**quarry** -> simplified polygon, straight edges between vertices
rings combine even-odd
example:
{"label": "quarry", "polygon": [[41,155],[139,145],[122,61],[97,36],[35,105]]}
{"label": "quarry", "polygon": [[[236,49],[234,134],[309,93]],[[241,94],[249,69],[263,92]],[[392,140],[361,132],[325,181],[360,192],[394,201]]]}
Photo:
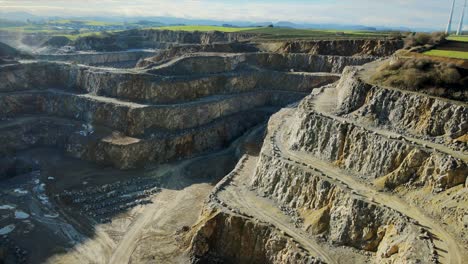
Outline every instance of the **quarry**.
{"label": "quarry", "polygon": [[[264,40],[254,33],[153,30],[135,29],[102,36],[86,36],[60,46],[60,39],[39,39],[35,34],[19,40],[15,34],[1,36],[0,56],[0,263],[432,263],[463,264],[468,260],[468,105],[466,99],[466,69],[459,65],[449,66],[461,73],[460,89],[417,90],[390,86],[372,77],[386,64],[400,63],[397,51],[403,49],[404,42],[398,38],[294,39]],[[25,54],[21,44],[34,51]]]}

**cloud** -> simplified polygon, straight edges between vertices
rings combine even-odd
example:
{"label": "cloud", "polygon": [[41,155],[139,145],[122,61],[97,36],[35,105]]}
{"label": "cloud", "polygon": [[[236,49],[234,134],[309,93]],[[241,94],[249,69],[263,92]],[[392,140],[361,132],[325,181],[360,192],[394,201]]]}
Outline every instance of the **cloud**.
{"label": "cloud", "polygon": [[403,25],[415,27],[433,27],[444,28],[450,7],[449,1],[431,0],[398,0],[386,1],[364,0],[295,0],[289,1],[269,0],[239,0],[235,1],[219,0],[136,0],[132,1],[114,0],[103,0],[97,1],[83,0],[79,1],[51,0],[0,0],[0,9],[7,11],[24,11],[41,15],[60,15],[72,16],[95,15],[155,16],[174,16],[188,18],[199,18],[223,20],[272,21],[283,21],[321,23],[334,23],[397,26]]}

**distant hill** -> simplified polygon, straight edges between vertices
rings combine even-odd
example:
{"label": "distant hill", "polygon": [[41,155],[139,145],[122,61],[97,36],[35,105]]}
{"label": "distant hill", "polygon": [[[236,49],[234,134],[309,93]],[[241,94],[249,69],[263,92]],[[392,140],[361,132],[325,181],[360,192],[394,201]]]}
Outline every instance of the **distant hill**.
{"label": "distant hill", "polygon": [[360,25],[352,25],[330,24],[298,24],[291,22],[285,21],[282,21],[272,24],[276,27],[290,28],[303,29],[324,29],[345,30],[357,30],[370,31],[374,31],[378,29],[376,27],[372,27]]}
{"label": "distant hill", "polygon": [[98,21],[112,23],[136,23],[143,22],[149,25],[154,26],[183,25],[194,25],[221,26],[227,24],[236,27],[256,27],[267,26],[272,24],[276,27],[303,29],[340,30],[387,31],[397,30],[398,31],[433,31],[436,29],[424,28],[410,28],[402,26],[391,27],[381,26],[351,25],[342,24],[300,23],[296,23],[288,21],[271,22],[269,21],[260,22],[244,21],[227,21],[204,19],[188,19],[184,18],[160,16],[150,17],[102,16],[74,17],[41,16],[37,16],[26,12],[0,12],[0,17],[5,20],[20,21],[20,22],[33,21],[35,22],[42,21],[64,19],[85,20]]}
{"label": "distant hill", "polygon": [[16,21],[25,22],[28,20],[34,21],[35,20],[40,20],[44,18],[39,16],[38,16],[25,12],[4,12],[0,11],[0,17],[5,20]]}
{"label": "distant hill", "polygon": [[0,19],[0,28],[9,27],[18,27],[23,26],[27,24],[26,22],[18,21],[14,21],[10,20]]}

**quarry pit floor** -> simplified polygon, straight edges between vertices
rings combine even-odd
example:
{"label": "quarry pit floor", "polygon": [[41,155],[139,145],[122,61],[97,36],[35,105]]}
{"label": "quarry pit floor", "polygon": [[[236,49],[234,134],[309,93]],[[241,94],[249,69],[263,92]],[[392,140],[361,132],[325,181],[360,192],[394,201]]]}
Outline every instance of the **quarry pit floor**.
{"label": "quarry pit floor", "polygon": [[[1,182],[0,211],[0,226],[9,226],[10,230],[4,229],[7,247],[18,248],[27,254],[27,263],[139,263],[143,262],[162,263],[188,263],[188,258],[180,246],[179,235],[196,222],[206,198],[215,183],[227,173],[236,163],[232,148],[192,159],[135,171],[124,171],[108,168],[103,168],[87,162],[63,156],[59,151],[52,149],[33,149],[17,153],[17,157],[30,161],[33,165],[31,171]],[[144,202],[116,210],[106,211],[105,220],[101,221],[100,211],[125,205],[127,195],[131,199],[141,197]],[[84,210],[86,206],[91,207],[95,204],[109,205],[102,208]],[[83,199],[84,196],[92,199],[81,203],[74,203],[72,199]],[[110,195],[120,187],[119,195]],[[21,241],[17,245],[12,241]],[[214,164],[207,168],[206,164]],[[143,197],[145,190],[148,194]]]}

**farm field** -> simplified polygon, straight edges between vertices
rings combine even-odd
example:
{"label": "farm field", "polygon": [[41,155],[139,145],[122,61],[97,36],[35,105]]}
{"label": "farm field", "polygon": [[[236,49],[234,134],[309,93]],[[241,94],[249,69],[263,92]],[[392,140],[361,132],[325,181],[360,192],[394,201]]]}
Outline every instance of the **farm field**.
{"label": "farm field", "polygon": [[441,50],[436,49],[425,52],[424,54],[432,56],[444,57],[460,59],[464,59],[468,60],[468,52],[457,51]]}
{"label": "farm field", "polygon": [[72,40],[82,37],[93,35],[105,30],[110,33],[124,30],[137,28],[142,29],[185,31],[191,32],[196,31],[208,32],[209,31],[254,33],[259,34],[259,38],[264,40],[299,39],[343,39],[366,38],[384,38],[390,36],[392,32],[374,31],[333,30],[298,29],[288,28],[252,27],[234,27],[212,26],[200,25],[158,26],[136,23],[128,24],[103,22],[99,21],[85,20],[81,21],[69,20],[56,20],[42,24],[10,25],[2,25],[0,22],[0,31],[30,33],[38,33],[49,34],[53,36],[64,36]]}
{"label": "farm field", "polygon": [[324,30],[304,29],[282,28],[260,27],[232,27],[210,26],[204,26],[190,25],[188,26],[176,26],[154,27],[151,29],[160,30],[189,31],[203,31],[239,32],[254,33],[261,35],[261,38],[268,39],[295,38],[300,38],[304,39],[313,38],[339,38],[360,37],[358,38],[367,37],[385,37],[389,36],[390,32],[372,31],[359,31],[347,30],[343,31],[339,30]]}
{"label": "farm field", "polygon": [[457,41],[464,42],[468,42],[468,36],[452,36],[454,35],[450,36],[447,38],[448,40]]}
{"label": "farm field", "polygon": [[185,25],[183,26],[172,26],[154,27],[150,29],[160,30],[164,30],[183,31],[190,31],[188,32],[197,31],[212,31],[231,32],[237,32],[251,30],[255,28],[232,27],[212,26],[207,26],[199,25],[201,26],[195,25]]}
{"label": "farm field", "polygon": [[389,32],[371,31],[337,30],[325,30],[303,29],[281,28],[255,28],[257,29],[246,30],[245,32],[257,33],[262,35],[261,38],[266,39],[285,39],[289,38],[304,39],[332,39],[355,38],[380,38],[387,37],[391,34]]}

